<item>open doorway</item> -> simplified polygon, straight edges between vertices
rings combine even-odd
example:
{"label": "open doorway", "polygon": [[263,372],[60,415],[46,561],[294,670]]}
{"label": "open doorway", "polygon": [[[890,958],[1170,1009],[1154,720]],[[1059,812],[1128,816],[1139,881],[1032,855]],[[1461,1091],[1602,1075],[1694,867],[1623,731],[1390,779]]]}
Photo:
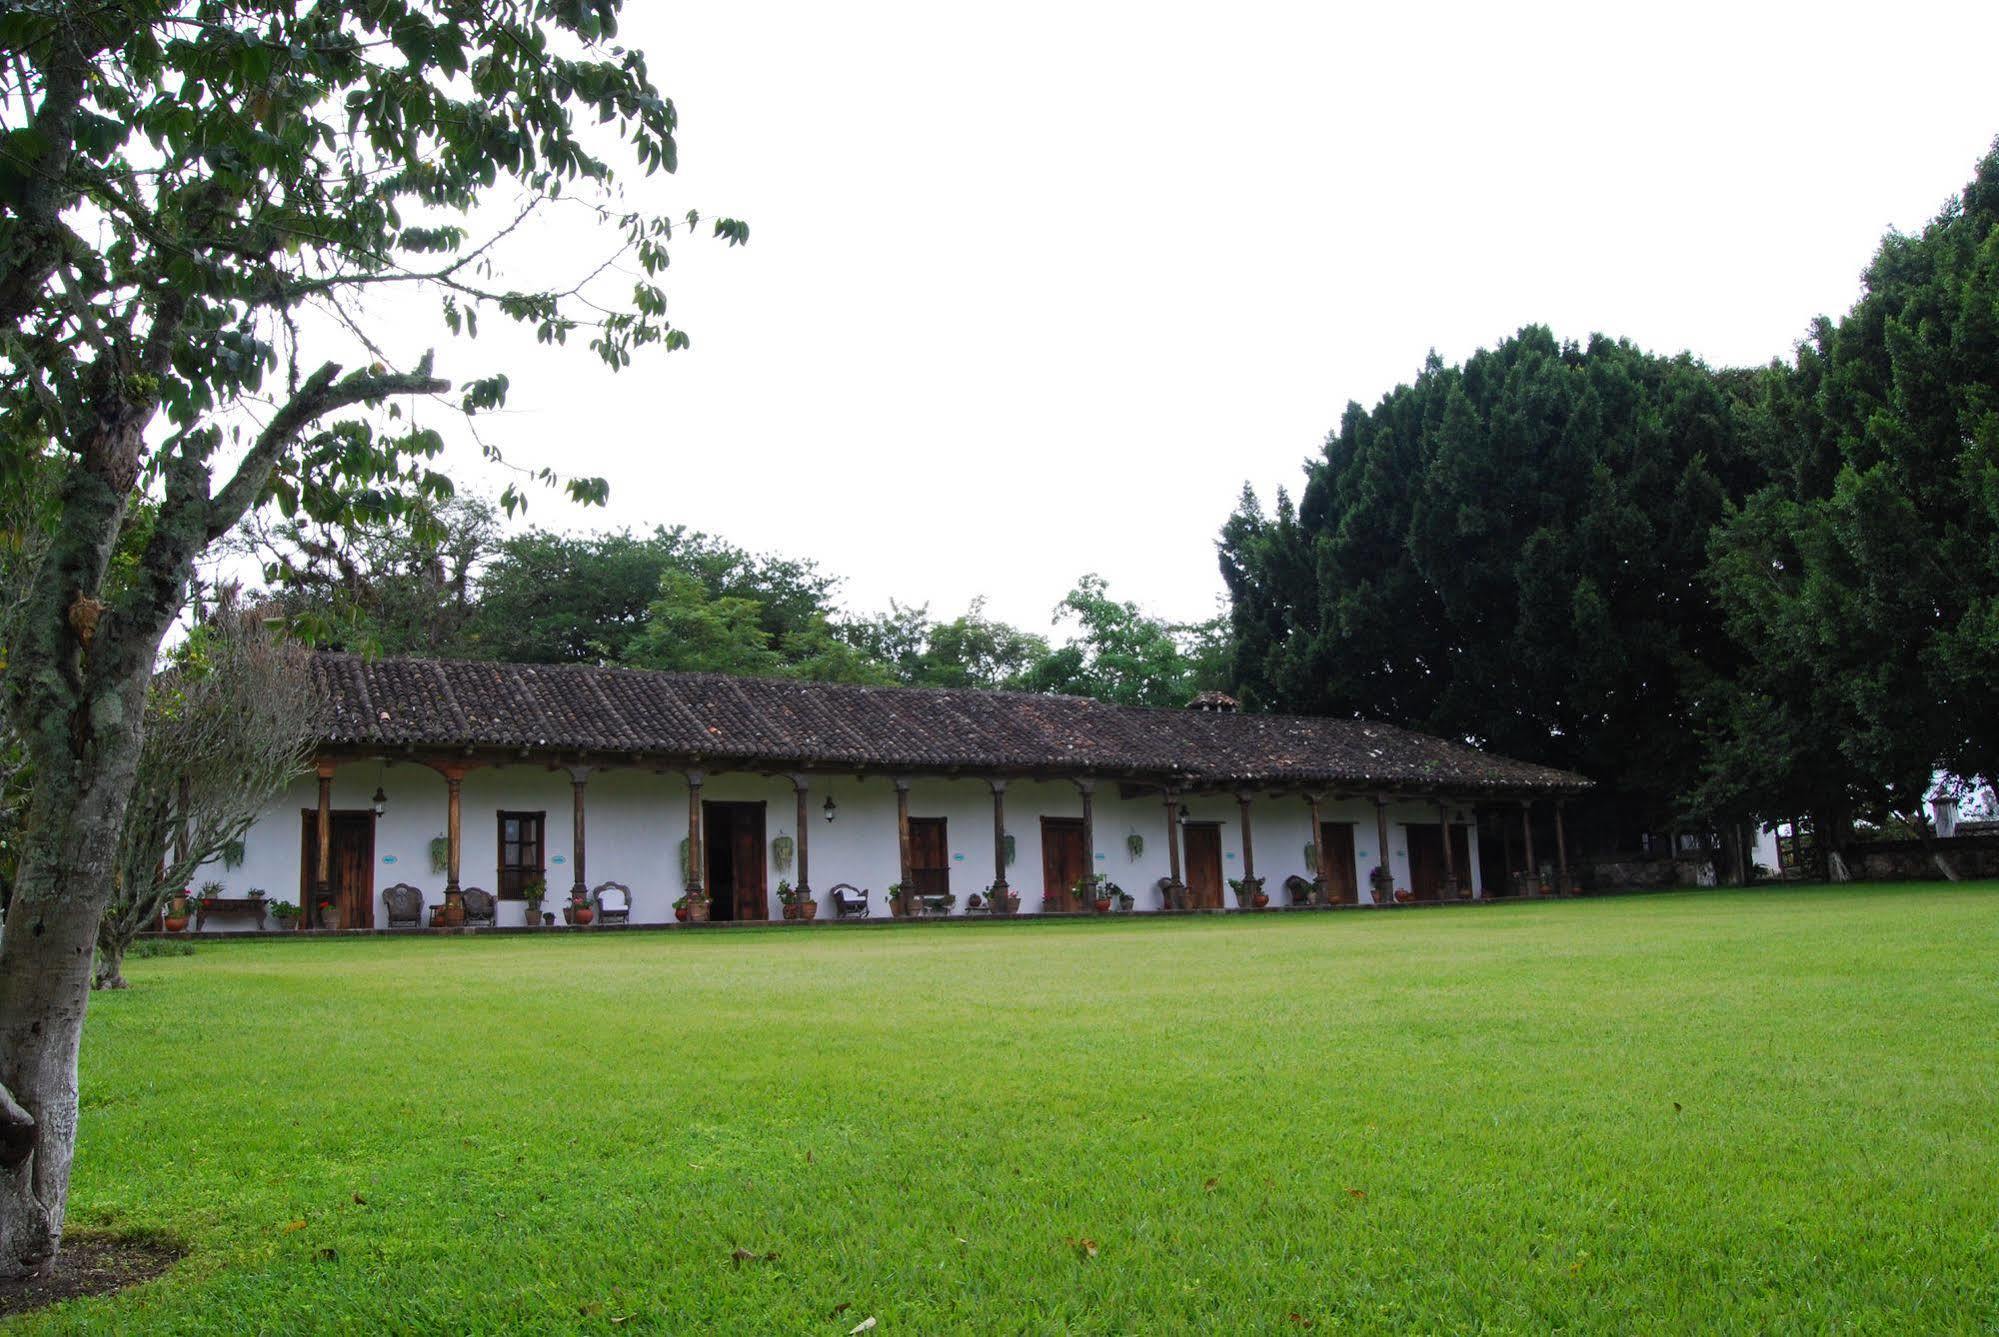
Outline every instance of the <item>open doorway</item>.
{"label": "open doorway", "polygon": [[711,921],[762,921],[768,918],[765,859],[765,804],[761,802],[703,802],[704,858]]}

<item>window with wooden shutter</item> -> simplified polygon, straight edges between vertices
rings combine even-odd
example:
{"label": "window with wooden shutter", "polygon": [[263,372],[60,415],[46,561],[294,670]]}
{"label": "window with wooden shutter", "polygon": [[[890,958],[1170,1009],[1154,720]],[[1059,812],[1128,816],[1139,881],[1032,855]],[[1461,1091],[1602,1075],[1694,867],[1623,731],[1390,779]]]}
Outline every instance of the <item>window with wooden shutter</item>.
{"label": "window with wooden shutter", "polygon": [[546,880],[545,859],[545,812],[502,811],[497,814],[499,851],[496,894],[502,899],[520,899],[524,888],[532,882]]}

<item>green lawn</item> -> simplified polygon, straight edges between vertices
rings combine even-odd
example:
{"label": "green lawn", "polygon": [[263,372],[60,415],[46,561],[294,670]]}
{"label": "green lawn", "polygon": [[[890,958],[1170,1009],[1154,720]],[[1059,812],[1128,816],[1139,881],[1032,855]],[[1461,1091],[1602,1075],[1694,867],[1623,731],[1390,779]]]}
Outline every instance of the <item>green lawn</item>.
{"label": "green lawn", "polygon": [[1999,1322],[1999,885],[1686,894],[1454,910],[998,926],[235,944],[130,964],[133,991],[92,1003],[73,1225],[169,1232],[193,1252],[160,1282],[19,1320],[25,1330],[323,1331],[548,1329],[843,1333],[873,1315],[877,1333],[1229,1331],[1991,1331]]}

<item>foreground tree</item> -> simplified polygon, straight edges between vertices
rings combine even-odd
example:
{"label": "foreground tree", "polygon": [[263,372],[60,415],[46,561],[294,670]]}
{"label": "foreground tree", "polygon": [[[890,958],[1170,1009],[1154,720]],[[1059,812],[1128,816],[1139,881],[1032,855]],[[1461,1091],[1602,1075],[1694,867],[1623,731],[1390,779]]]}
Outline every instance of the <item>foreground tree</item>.
{"label": "foreground tree", "polygon": [[[96,929],[115,886],[118,848],[143,751],[145,700],[157,653],[198,557],[264,500],[325,525],[396,514],[451,490],[429,463],[443,440],[400,409],[355,416],[398,397],[444,393],[429,356],[402,367],[370,337],[356,294],[386,288],[440,296],[447,326],[469,333],[483,310],[525,323],[546,343],[580,331],[613,369],[646,345],[684,343],[652,278],[666,263],[667,222],[619,204],[603,150],[616,147],[647,171],[674,167],[674,109],[651,83],[643,55],[612,46],[620,0],[102,0],[16,0],[0,12],[0,145],[0,486],[16,488],[46,466],[55,482],[35,519],[45,537],[5,630],[4,703],[34,776],[0,960],[0,1279],[43,1272],[59,1250],[77,1120],[76,1064]],[[522,290],[499,284],[507,237],[556,199],[603,223],[607,267]],[[141,496],[151,499],[151,522],[129,576],[114,582],[108,571]],[[477,237],[473,210],[500,186],[520,190],[519,210]],[[504,376],[471,380],[459,403],[469,413],[504,401]],[[599,498],[601,481],[570,480],[572,495]],[[740,223],[714,225],[731,244],[747,238]],[[607,291],[610,258],[619,265],[623,294]]]}
{"label": "foreground tree", "polygon": [[118,882],[97,926],[97,969],[93,988],[124,989],[125,949],[154,922],[167,898],[187,888],[197,869],[219,857],[248,830],[268,799],[305,770],[313,740],[319,736],[321,705],[302,644],[280,641],[261,619],[240,609],[232,591],[225,590],[207,617],[178,644],[146,692],[146,735],[118,852]]}

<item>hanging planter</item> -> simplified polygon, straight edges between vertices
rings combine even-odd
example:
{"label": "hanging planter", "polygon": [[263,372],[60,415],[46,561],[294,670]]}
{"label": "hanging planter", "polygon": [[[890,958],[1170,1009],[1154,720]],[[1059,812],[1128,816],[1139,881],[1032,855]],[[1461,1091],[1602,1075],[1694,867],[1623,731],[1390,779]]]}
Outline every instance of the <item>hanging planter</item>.
{"label": "hanging planter", "polygon": [[225,869],[233,870],[241,867],[245,859],[245,843],[241,838],[225,842],[221,851],[221,858]]}
{"label": "hanging planter", "polygon": [[778,873],[783,874],[788,873],[792,867],[795,850],[794,840],[791,836],[781,834],[771,841],[771,853],[773,865]]}
{"label": "hanging planter", "polygon": [[1145,848],[1145,840],[1142,834],[1133,831],[1128,834],[1125,842],[1130,861],[1136,862],[1143,856]]}
{"label": "hanging planter", "polygon": [[690,842],[688,837],[683,836],[679,841],[678,848],[680,875],[683,887],[691,881]]}
{"label": "hanging planter", "polygon": [[1316,875],[1319,864],[1318,848],[1315,842],[1307,842],[1303,849],[1303,856],[1305,867]]}
{"label": "hanging planter", "polygon": [[448,872],[450,843],[447,835],[440,834],[429,841],[429,853],[431,872],[435,874],[444,874]]}
{"label": "hanging planter", "polygon": [[1016,846],[1015,837],[1009,833],[1004,836],[1003,842],[1005,862],[1010,868],[1016,861]]}

